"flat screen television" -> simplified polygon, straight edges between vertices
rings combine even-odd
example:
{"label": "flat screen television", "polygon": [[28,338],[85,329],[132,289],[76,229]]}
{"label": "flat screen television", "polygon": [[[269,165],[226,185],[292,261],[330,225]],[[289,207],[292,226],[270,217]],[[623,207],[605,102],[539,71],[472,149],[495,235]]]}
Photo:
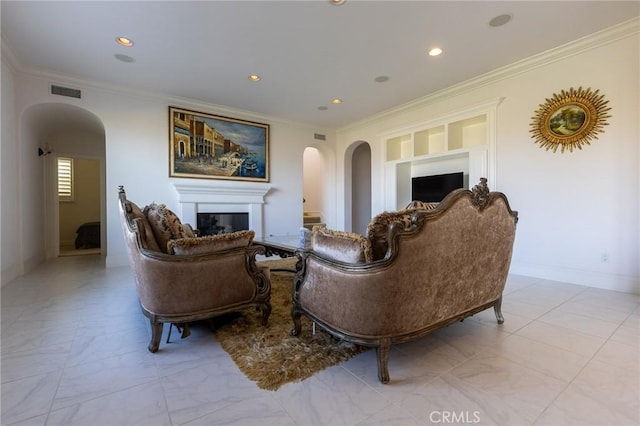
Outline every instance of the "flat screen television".
{"label": "flat screen television", "polygon": [[426,176],[416,177],[412,177],[412,200],[417,200],[425,202],[440,202],[453,190],[464,187],[464,177],[463,172],[455,172],[446,174]]}

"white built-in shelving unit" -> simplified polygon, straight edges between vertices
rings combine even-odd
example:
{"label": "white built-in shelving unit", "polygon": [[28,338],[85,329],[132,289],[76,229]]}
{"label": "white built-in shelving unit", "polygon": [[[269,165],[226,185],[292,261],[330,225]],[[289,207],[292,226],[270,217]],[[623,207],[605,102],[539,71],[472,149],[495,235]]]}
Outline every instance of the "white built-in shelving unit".
{"label": "white built-in shelving unit", "polygon": [[500,100],[496,100],[424,122],[390,132],[382,135],[385,151],[385,209],[390,210],[401,209],[411,201],[411,177],[450,173],[462,171],[465,177],[465,184],[469,189],[476,184],[482,176],[488,179],[490,188],[496,187],[495,165],[496,113]]}

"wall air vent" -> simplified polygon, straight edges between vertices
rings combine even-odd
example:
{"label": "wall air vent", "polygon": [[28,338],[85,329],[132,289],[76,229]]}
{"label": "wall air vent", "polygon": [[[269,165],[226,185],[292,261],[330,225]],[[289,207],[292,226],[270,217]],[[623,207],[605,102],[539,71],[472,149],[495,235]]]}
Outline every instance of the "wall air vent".
{"label": "wall air vent", "polygon": [[77,89],[74,89],[55,85],[51,85],[51,94],[58,95],[75,98],[80,99],[81,97],[81,91]]}
{"label": "wall air vent", "polygon": [[325,141],[326,139],[326,135],[322,134],[314,133],[314,139],[319,140]]}

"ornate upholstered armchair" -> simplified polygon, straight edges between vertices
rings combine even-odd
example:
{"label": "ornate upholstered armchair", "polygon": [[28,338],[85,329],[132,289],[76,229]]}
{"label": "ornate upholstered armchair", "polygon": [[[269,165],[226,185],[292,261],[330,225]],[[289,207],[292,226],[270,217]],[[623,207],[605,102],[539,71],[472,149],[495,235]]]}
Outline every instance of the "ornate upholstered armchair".
{"label": "ornate upholstered armchair", "polygon": [[204,319],[247,308],[258,308],[262,317],[262,324],[266,326],[271,310],[270,298],[271,288],[268,268],[259,268],[255,262],[255,255],[263,252],[265,247],[252,245],[254,231],[242,231],[214,236],[195,237],[189,226],[184,226],[174,214],[163,205],[150,205],[141,210],[135,203],[127,200],[124,188],[119,186],[119,204],[121,223],[142,311],[150,319],[152,334],[148,350],[155,353],[159,347],[164,323],[180,324]]}
{"label": "ornate upholstered armchair", "polygon": [[300,260],[294,283],[292,312],[295,336],[301,332],[301,314],[306,316],[335,336],[362,345],[375,347],[377,351],[379,380],[384,383],[389,382],[388,357],[391,345],[412,340],[488,308],[494,307],[498,323],[502,323],[501,303],[511,259],[518,213],[512,211],[504,194],[489,191],[484,178],[472,190],[460,189],[450,193],[439,205],[412,203],[406,210],[380,213],[371,221],[364,236],[319,228],[314,230],[312,251],[298,253]]}

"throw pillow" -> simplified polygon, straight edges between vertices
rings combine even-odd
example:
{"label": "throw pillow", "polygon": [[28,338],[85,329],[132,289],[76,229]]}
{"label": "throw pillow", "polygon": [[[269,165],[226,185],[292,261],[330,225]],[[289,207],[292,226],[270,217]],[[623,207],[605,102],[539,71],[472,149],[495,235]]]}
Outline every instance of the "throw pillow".
{"label": "throw pillow", "polygon": [[177,255],[187,255],[210,254],[230,249],[241,247],[248,247],[252,243],[255,233],[251,230],[222,234],[191,238],[172,239],[167,244],[167,253]]}
{"label": "throw pillow", "polygon": [[385,257],[389,245],[388,242],[389,225],[394,222],[400,222],[405,230],[409,230],[411,227],[411,216],[414,210],[402,210],[395,212],[383,212],[374,217],[367,227],[366,231],[366,235],[370,242],[372,247],[372,260],[374,261],[379,260]]}
{"label": "throw pillow", "polygon": [[143,212],[146,216],[150,224],[159,247],[163,252],[167,253],[167,244],[170,240],[175,239],[184,238],[185,236],[182,225],[178,217],[169,209],[163,204],[158,205],[154,203],[144,208]]}
{"label": "throw pillow", "polygon": [[414,200],[406,206],[405,210],[412,210],[416,209],[425,210],[433,210],[438,207],[439,203],[437,202],[425,202],[417,200]]}
{"label": "throw pillow", "polygon": [[313,251],[326,258],[347,263],[370,263],[372,255],[371,245],[368,239],[363,236],[353,233],[330,230],[325,227],[313,227],[312,242]]}
{"label": "throw pillow", "polygon": [[160,252],[161,251],[156,241],[153,230],[147,218],[136,204],[130,201],[126,201],[127,204],[126,211],[131,213],[132,222],[136,224],[140,237],[142,248]]}

